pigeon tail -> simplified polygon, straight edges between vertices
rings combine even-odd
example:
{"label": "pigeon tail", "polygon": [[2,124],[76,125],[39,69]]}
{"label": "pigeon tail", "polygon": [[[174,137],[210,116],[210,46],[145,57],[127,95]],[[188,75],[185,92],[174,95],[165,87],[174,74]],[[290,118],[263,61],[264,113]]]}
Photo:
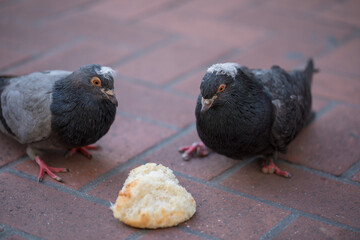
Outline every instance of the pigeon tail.
{"label": "pigeon tail", "polygon": [[310,84],[311,86],[312,81],[312,77],[313,73],[315,73],[319,72],[319,69],[315,69],[314,67],[314,63],[312,58],[311,57],[308,61],[306,66],[304,70],[304,74],[307,80]]}

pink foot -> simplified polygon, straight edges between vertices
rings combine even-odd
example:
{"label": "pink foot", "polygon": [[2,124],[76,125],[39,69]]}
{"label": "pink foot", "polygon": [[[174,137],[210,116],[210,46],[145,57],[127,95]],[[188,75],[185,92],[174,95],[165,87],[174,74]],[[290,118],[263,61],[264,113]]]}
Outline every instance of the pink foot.
{"label": "pink foot", "polygon": [[56,168],[47,166],[42,159],[38,156],[36,156],[35,159],[36,163],[39,165],[40,169],[40,171],[38,177],[38,181],[41,182],[42,182],[45,173],[46,173],[52,178],[56,180],[57,181],[61,182],[62,180],[61,178],[54,174],[54,172],[66,172],[70,171],[66,168]]}
{"label": "pink foot", "polygon": [[182,153],[183,153],[182,156],[183,160],[187,161],[191,159],[192,155],[196,152],[196,155],[199,157],[204,157],[208,155],[208,151],[206,146],[201,142],[194,142],[192,145],[188,146],[183,146],[179,148],[179,152]]}
{"label": "pink foot", "polygon": [[85,156],[86,157],[90,159],[92,158],[92,156],[88,150],[98,150],[99,148],[98,146],[92,145],[89,145],[85,146],[77,148],[72,148],[66,155],[66,157],[69,157],[73,155],[77,152],[79,152]]}
{"label": "pink foot", "polygon": [[290,178],[292,176],[289,172],[281,170],[279,167],[277,167],[273,161],[274,160],[270,158],[268,162],[268,164],[266,164],[266,159],[263,163],[262,172],[268,174],[274,174],[288,178]]}

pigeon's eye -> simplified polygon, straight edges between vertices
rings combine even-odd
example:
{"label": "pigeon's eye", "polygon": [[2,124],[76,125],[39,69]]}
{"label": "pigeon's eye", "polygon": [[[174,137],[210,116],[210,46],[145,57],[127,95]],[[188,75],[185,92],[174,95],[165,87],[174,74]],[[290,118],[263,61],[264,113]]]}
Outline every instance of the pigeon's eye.
{"label": "pigeon's eye", "polygon": [[91,82],[92,85],[97,86],[101,86],[101,80],[97,77],[92,77],[90,82]]}
{"label": "pigeon's eye", "polygon": [[220,92],[224,91],[226,86],[225,84],[221,84],[219,87],[217,92],[219,93]]}

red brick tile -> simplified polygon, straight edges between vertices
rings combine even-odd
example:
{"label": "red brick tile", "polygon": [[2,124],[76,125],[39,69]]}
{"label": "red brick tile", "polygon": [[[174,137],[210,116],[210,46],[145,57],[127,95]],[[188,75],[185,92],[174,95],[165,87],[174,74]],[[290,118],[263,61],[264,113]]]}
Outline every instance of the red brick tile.
{"label": "red brick tile", "polygon": [[14,21],[2,20],[0,23],[0,28],[4,37],[0,38],[0,48],[7,49],[21,53],[23,53],[24,57],[35,56],[57,46],[65,43],[74,39],[72,35],[66,34],[62,34],[58,29],[45,26],[40,27],[38,26],[34,26],[30,27],[26,25],[18,23]]}
{"label": "red brick tile", "polygon": [[312,111],[315,111],[315,113],[321,110],[329,104],[329,102],[327,100],[321,99],[315,96],[313,96],[312,103]]}
{"label": "red brick tile", "polygon": [[66,0],[61,2],[55,1],[50,1],[35,0],[31,1],[19,1],[16,3],[7,6],[0,9],[0,16],[5,17],[12,19],[16,21],[23,21],[28,24],[54,15],[70,9],[77,6],[92,1],[90,0],[86,0],[76,1]]}
{"label": "red brick tile", "polygon": [[247,194],[271,201],[319,216],[357,228],[360,228],[360,220],[358,216],[358,210],[360,189],[353,185],[340,182],[326,178],[295,168],[278,164],[279,167],[292,173],[292,178],[288,179],[273,175],[269,175],[263,174],[260,170],[260,164],[255,161],[240,170],[222,183],[225,186]]}
{"label": "red brick tile", "polygon": [[360,56],[358,53],[360,49],[360,37],[352,40],[343,45],[340,46],[333,51],[329,53],[318,59],[318,67],[321,69],[331,70],[332,72],[337,71],[343,73],[348,73],[359,76],[360,74]]}
{"label": "red brick tile", "polygon": [[136,165],[131,167],[108,179],[93,189],[88,192],[88,194],[98,197],[111,202],[115,203],[118,196],[119,191],[122,189],[124,183],[128,176],[130,171],[134,168],[138,167],[140,165]]}
{"label": "red brick tile", "polygon": [[197,14],[192,14],[184,13],[180,8],[150,17],[143,21],[145,23],[151,26],[155,26],[158,28],[174,33],[181,34],[200,41],[204,44],[210,41],[213,46],[213,48],[221,46],[225,48],[229,46],[239,48],[245,49],[249,46],[253,45],[256,41],[263,39],[267,36],[267,31],[255,28],[252,28],[242,24],[235,24],[231,22],[225,22],[208,18],[203,18]]}
{"label": "red brick tile", "polygon": [[340,175],[356,162],[359,160],[360,150],[358,147],[360,143],[360,131],[360,111],[341,105],[340,105],[333,109],[322,117],[314,122],[300,133],[298,137],[289,145],[288,153],[280,157],[289,161],[322,171],[324,171],[336,175]]}
{"label": "red brick tile", "polygon": [[195,116],[194,111],[196,102],[196,98],[192,100],[188,98],[152,88],[148,88],[140,85],[124,81],[117,81],[115,84],[115,89],[119,103],[118,111],[128,113],[154,120],[174,126],[182,128],[195,121]]}
{"label": "red brick tile", "polygon": [[6,238],[6,240],[25,240],[27,239],[20,236],[14,234]]}
{"label": "red brick tile", "polygon": [[[69,158],[64,158],[63,153],[51,153],[44,155],[44,160],[49,166],[70,168],[70,172],[57,174],[63,179],[66,186],[76,189],[81,187],[115,167],[123,163],[174,133],[174,131],[155,125],[137,120],[127,118],[118,115],[113,125],[108,133],[95,144],[102,148],[97,151],[92,151],[93,158],[90,160],[79,154],[77,154]],[[28,160],[16,166],[16,169],[32,175],[37,176],[39,169],[38,165],[34,161]],[[45,176],[46,181],[51,177]],[[52,182],[56,181],[51,179]]]}
{"label": "red brick tile", "polygon": [[229,48],[223,47],[212,41],[206,41],[195,39],[185,39],[177,41],[160,49],[158,49],[126,63],[117,68],[118,72],[124,75],[132,77],[160,85],[169,82],[175,78],[195,68],[212,61],[229,51]]}
{"label": "red brick tile", "polygon": [[352,28],[349,26],[338,26],[333,24],[329,24],[323,21],[322,19],[315,16],[309,16],[306,11],[304,12],[285,11],[278,7],[269,7],[265,5],[254,5],[253,7],[245,8],[240,7],[233,10],[233,17],[229,20],[235,24],[240,24],[267,30],[271,32],[275,35],[280,36],[285,39],[303,41],[306,39],[313,44],[318,43],[326,44],[329,39],[340,41],[345,39],[352,34]]}
{"label": "red brick tile", "polygon": [[313,14],[317,14],[324,8],[328,8],[333,5],[337,3],[339,3],[335,0],[324,0],[302,1],[293,1],[281,0],[278,0],[274,1],[268,1],[264,2],[264,6],[269,7],[276,10],[281,10],[281,12],[289,12],[289,11],[303,14],[307,14],[311,15],[309,13]]}
{"label": "red brick tile", "polygon": [[105,13],[101,15],[101,17],[96,16],[92,11],[83,11],[55,21],[49,21],[45,26],[52,29],[57,29],[61,34],[79,38],[91,39],[93,41],[101,42],[101,44],[105,46],[109,45],[113,45],[119,48],[126,48],[132,51],[138,51],[143,48],[148,47],[168,37],[167,33],[156,31],[148,27],[140,25],[123,25],[113,19],[107,17]]}
{"label": "red brick tile", "polygon": [[42,184],[34,183],[7,173],[0,173],[0,180],[1,186],[0,196],[2,204],[0,222],[35,236],[46,239],[123,239],[135,232],[136,230],[120,224],[113,217],[111,211],[107,208],[74,196],[61,192],[57,191]]}
{"label": "red brick tile", "polygon": [[[174,85],[172,88],[176,90],[188,93],[194,95],[195,98],[194,99],[199,95],[200,91],[200,84],[202,79],[206,72],[206,68],[207,70],[206,66],[205,68],[201,70],[196,72],[197,73],[192,74],[180,82]],[[210,63],[209,66],[211,65]]]}
{"label": "red brick tile", "polygon": [[351,179],[352,180],[360,183],[360,171],[354,175]]}
{"label": "red brick tile", "polygon": [[334,4],[327,8],[319,14],[328,20],[331,20],[343,22],[359,26],[360,24],[360,19],[358,14],[358,10],[360,7],[359,1],[355,0],[349,0],[351,1],[340,2],[336,2],[339,4]]}
{"label": "red brick tile", "polygon": [[87,64],[95,63],[103,65],[108,65],[115,61],[120,59],[130,53],[129,49],[119,48],[113,45],[111,46],[101,44],[101,42],[89,41],[82,41],[74,44],[58,51],[53,52],[14,69],[11,71],[19,74],[23,73],[24,74],[36,71],[58,69],[64,70],[68,70],[72,71],[81,66]]}
{"label": "red brick tile", "polygon": [[[167,6],[165,5],[170,4],[175,1],[173,0],[147,1],[147,0],[134,1],[128,0],[122,1],[113,0],[109,1],[103,1],[93,5],[87,10],[95,15],[102,13],[106,13],[106,16],[118,20],[123,21],[135,19],[140,18],[140,19],[145,15],[158,10],[162,7]],[[119,13],[119,9],[121,9],[121,13]]]}
{"label": "red brick tile", "polygon": [[197,135],[196,131],[192,131],[191,133],[185,136],[163,148],[146,157],[144,160],[149,162],[153,162],[160,163],[166,166],[175,171],[177,171],[205,180],[209,180],[220,174],[226,170],[230,168],[239,162],[238,160],[234,160],[218,154],[212,153],[208,156],[204,158],[198,158],[194,157],[189,161],[184,161],[181,156],[178,150],[180,146],[190,145],[196,141],[200,141]]}
{"label": "red brick tile", "polygon": [[283,239],[301,240],[306,239],[330,239],[345,240],[358,239],[360,238],[360,234],[333,226],[326,223],[321,222],[311,219],[303,217],[299,217],[296,221],[289,226],[282,232],[274,238],[278,240]]}
{"label": "red brick tile", "polygon": [[142,240],[177,240],[175,239],[181,240],[185,240],[183,239],[190,240],[200,240],[205,238],[198,237],[182,231],[182,230],[175,228],[169,228],[167,229],[161,229],[149,231],[146,235],[140,238]]}
{"label": "red brick tile", "polygon": [[323,73],[317,74],[313,82],[313,86],[312,91],[314,95],[321,96],[330,99],[342,101],[355,104],[360,104],[360,97],[358,93],[360,92],[360,83],[357,79],[339,75],[334,74]]}
{"label": "red brick tile", "polygon": [[0,134],[0,167],[1,167],[17,159],[22,156],[26,153],[26,147],[22,145],[15,140],[1,133]]}
{"label": "red brick tile", "polygon": [[200,0],[195,1],[189,1],[179,6],[170,13],[174,14],[182,15],[186,17],[197,17],[207,19],[215,19],[219,18],[226,17],[229,12],[232,12],[233,9],[240,6],[245,7],[250,4],[251,4],[251,0],[233,1],[226,1],[226,4],[223,2],[215,0],[205,0],[207,1]]}
{"label": "red brick tile", "polygon": [[0,47],[0,69],[2,69],[10,66],[11,65],[26,59],[26,58],[30,56],[30,55],[22,53],[19,52],[13,49],[3,48]]}
{"label": "red brick tile", "polygon": [[289,213],[285,211],[232,194],[228,193],[197,183],[186,180],[179,179],[180,183],[193,195],[197,205],[197,209],[195,214],[189,221],[182,224],[184,226],[202,233],[223,239],[257,239],[268,231],[282,219],[288,215]]}

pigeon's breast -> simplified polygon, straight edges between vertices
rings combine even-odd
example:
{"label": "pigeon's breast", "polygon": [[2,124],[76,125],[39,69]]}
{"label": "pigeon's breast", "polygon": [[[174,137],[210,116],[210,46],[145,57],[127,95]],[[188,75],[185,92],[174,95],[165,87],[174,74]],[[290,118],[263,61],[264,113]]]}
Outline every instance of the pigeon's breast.
{"label": "pigeon's breast", "polygon": [[116,107],[109,99],[100,99],[84,91],[75,93],[68,89],[64,89],[59,85],[55,87],[53,95],[53,101],[51,105],[52,121],[51,123],[52,133],[59,141],[63,145],[69,148],[84,146],[94,143],[107,133],[115,118],[116,112]]}
{"label": "pigeon's breast", "polygon": [[247,112],[243,109],[233,109],[232,111],[225,109],[221,110],[215,108],[211,109],[204,113],[197,112],[197,129],[199,137],[204,143],[207,146],[215,152],[234,158],[239,158],[251,156],[267,152],[271,148],[269,139],[270,137],[270,130],[269,126],[270,122],[269,116],[258,116],[255,112],[254,114]]}

